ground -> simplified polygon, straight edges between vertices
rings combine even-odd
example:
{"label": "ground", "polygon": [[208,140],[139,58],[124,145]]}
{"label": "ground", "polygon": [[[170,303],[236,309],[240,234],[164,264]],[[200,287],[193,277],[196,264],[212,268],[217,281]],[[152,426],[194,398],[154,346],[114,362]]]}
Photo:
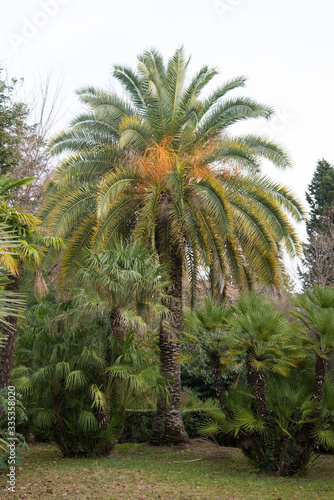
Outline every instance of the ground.
{"label": "ground", "polygon": [[322,456],[314,462],[306,476],[294,478],[283,478],[271,477],[255,474],[238,449],[224,448],[203,439],[195,439],[188,446],[171,448],[161,447],[152,447],[146,444],[128,444],[118,445],[110,457],[97,460],[93,459],[64,459],[54,445],[46,444],[32,445],[17,473],[15,493],[7,491],[5,476],[0,477],[0,499],[17,499],[42,500],[56,499],[81,500],[152,500],[157,499],[172,500],[249,500],[334,500],[334,456]]}

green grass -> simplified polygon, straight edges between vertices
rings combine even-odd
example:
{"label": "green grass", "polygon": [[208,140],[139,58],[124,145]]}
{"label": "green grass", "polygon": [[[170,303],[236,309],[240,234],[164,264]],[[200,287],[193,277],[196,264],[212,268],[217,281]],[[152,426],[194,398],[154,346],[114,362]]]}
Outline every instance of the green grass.
{"label": "green grass", "polygon": [[16,493],[6,491],[6,479],[2,476],[0,480],[0,499],[78,499],[100,500],[115,499],[119,500],[182,499],[256,500],[260,499],[281,500],[329,500],[334,499],[334,456],[322,456],[317,460],[304,477],[286,478],[270,477],[253,473],[251,469],[239,450],[219,447],[203,440],[193,440],[192,445],[182,448],[157,448],[142,444],[135,445],[129,444],[118,445],[111,457],[102,459],[63,459],[55,446],[42,444],[31,446],[22,466],[17,470]]}

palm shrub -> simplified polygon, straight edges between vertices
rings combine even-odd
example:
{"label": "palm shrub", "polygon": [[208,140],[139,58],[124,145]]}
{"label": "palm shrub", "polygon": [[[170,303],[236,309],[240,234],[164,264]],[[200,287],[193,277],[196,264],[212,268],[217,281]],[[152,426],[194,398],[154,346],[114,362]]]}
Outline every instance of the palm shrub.
{"label": "palm shrub", "polygon": [[75,119],[69,128],[53,139],[50,152],[64,157],[49,187],[44,214],[46,224],[56,236],[68,239],[69,245],[60,257],[59,280],[64,281],[81,266],[87,247],[99,252],[108,246],[115,233],[124,233],[145,242],[148,248],[157,251],[161,263],[170,262],[170,285],[166,291],[172,298],[164,304],[170,311],[161,318],[159,338],[162,372],[169,380],[171,397],[170,404],[159,401],[153,441],[171,443],[187,441],[181,414],[181,385],[180,366],[177,360],[181,347],[176,341],[182,338],[182,302],[185,272],[189,275],[191,294],[194,298],[200,267],[216,269],[223,281],[232,278],[240,287],[249,288],[256,279],[276,287],[281,283],[284,248],[293,256],[301,250],[291,219],[300,220],[303,216],[303,209],[290,191],[261,174],[261,159],[269,160],[279,168],[287,168],[291,163],[284,149],[266,138],[253,135],[234,137],[229,134],[229,127],[237,122],[262,117],[269,119],[273,112],[271,108],[246,97],[230,97],[230,92],[245,85],[245,78],[241,76],[227,81],[207,96],[203,96],[204,89],[217,73],[215,69],[205,66],[188,82],[186,78],[189,61],[181,47],[165,64],[158,50],[146,51],[138,57],[138,71],[122,66],[114,66],[113,75],[122,86],[129,99],[125,100],[114,93],[86,86],[78,92],[81,101],[88,109]]}
{"label": "palm shrub", "polygon": [[223,333],[227,327],[228,323],[227,318],[230,312],[229,307],[224,300],[221,305],[216,305],[211,297],[205,298],[204,305],[184,313],[184,323],[188,330],[185,334],[184,344],[192,348],[190,352],[184,354],[181,359],[197,366],[197,372],[200,373],[203,365],[209,364],[209,369],[216,397],[222,411],[226,411],[227,383],[227,373],[234,372],[232,384],[237,385],[240,373],[236,363],[236,358],[228,355],[228,347]]}
{"label": "palm shrub", "polygon": [[333,378],[329,372],[329,359],[333,356],[334,344],[334,289],[330,287],[315,286],[312,290],[308,290],[302,295],[293,300],[295,310],[292,315],[304,325],[306,333],[303,339],[306,347],[308,347],[314,367],[310,413],[309,418],[305,421],[296,437],[297,444],[293,454],[292,461],[295,468],[299,470],[305,468],[310,458],[315,443],[321,441],[329,446],[334,446],[334,437],[333,426],[326,426],[319,429],[319,421],[326,420],[327,409],[329,412],[328,416],[330,421],[332,403],[328,401],[329,394],[333,395],[330,382],[333,382]]}
{"label": "palm shrub", "polygon": [[331,399],[333,392],[333,376],[329,375],[323,379],[323,393],[326,386],[326,397],[315,402],[314,387],[318,387],[317,381],[317,369],[312,383],[312,365],[309,358],[310,352],[304,344],[304,334],[299,325],[289,322],[282,314],[275,311],[273,305],[266,299],[251,293],[240,297],[227,317],[228,329],[224,318],[222,324],[225,329],[222,333],[224,342],[229,346],[229,351],[232,356],[243,354],[246,380],[246,385],[230,389],[225,399],[226,410],[222,413],[216,412],[210,424],[206,427],[205,432],[210,435],[218,432],[231,433],[238,437],[244,454],[258,469],[284,476],[303,471],[309,462],[313,448],[316,443],[330,447],[334,446],[333,433],[333,405]]}
{"label": "palm shrub", "polygon": [[[0,431],[0,470],[8,468],[9,451],[8,444],[15,444],[15,457],[9,460],[15,460],[10,465],[20,465],[24,452],[27,448],[25,436],[17,430],[27,419],[26,409],[23,403],[22,395],[15,390],[15,399],[11,401],[15,404],[10,408],[15,411],[15,433],[8,428],[8,388],[0,389],[0,404],[3,409],[3,416],[2,425]],[[12,422],[12,417],[10,417]]]}
{"label": "palm shrub", "polygon": [[[167,285],[166,274],[166,266],[160,265],[154,255],[149,254],[145,248],[137,241],[132,243],[114,239],[111,246],[98,254],[87,252],[88,256],[84,266],[78,271],[78,282],[82,287],[75,290],[77,304],[93,317],[97,316],[106,317],[109,325],[108,335],[105,341],[105,363],[108,368],[115,362],[115,352],[112,344],[116,342],[120,345],[125,342],[128,330],[136,331],[137,337],[143,337],[150,327],[154,326],[154,317],[156,320],[158,311],[164,310],[161,304],[162,298],[167,296],[163,293]],[[107,424],[109,416],[109,396],[107,392],[104,410],[100,412],[100,426]],[[106,388],[110,386],[108,382],[110,373],[105,372],[101,380]],[[122,411],[124,416],[125,406]]]}
{"label": "palm shrub", "polygon": [[[333,433],[334,420],[333,405],[334,386],[332,373],[326,380],[326,393],[319,409],[319,417],[315,422],[312,416],[312,382],[309,376],[311,367],[307,363],[291,370],[289,377],[271,373],[267,374],[266,381],[266,401],[268,410],[266,419],[260,419],[254,408],[254,393],[245,385],[239,384],[237,388],[228,390],[227,412],[209,411],[210,416],[202,428],[205,435],[218,437],[227,435],[237,437],[245,455],[255,469],[259,471],[282,476],[288,476],[304,472],[313,455],[325,450],[332,451],[334,446]],[[306,423],[314,425],[313,433],[308,436],[313,448],[306,461],[301,467],[296,459],[303,455],[298,436]]]}
{"label": "palm shrub", "polygon": [[[109,454],[122,431],[124,419],[124,410],[131,399],[137,395],[152,391],[158,394],[163,385],[153,353],[134,342],[133,335],[127,334],[123,343],[108,335],[108,323],[82,314],[82,309],[77,309],[69,303],[53,304],[44,300],[27,312],[27,323],[22,329],[17,348],[17,365],[13,372],[13,383],[23,394],[27,403],[28,413],[36,429],[47,429],[65,456],[100,456]],[[105,352],[107,338],[110,342],[110,346],[114,354],[113,363],[107,366]],[[101,414],[104,416],[108,405],[108,422],[102,421]]]}

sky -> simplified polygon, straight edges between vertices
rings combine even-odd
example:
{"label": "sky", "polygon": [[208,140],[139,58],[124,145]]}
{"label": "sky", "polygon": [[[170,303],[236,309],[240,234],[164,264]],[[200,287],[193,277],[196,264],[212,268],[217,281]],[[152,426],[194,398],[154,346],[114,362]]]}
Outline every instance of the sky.
{"label": "sky", "polygon": [[[251,120],[244,124],[235,125],[231,133],[259,133],[275,140],[285,147],[291,156],[293,169],[280,173],[265,164],[264,170],[287,186],[291,187],[306,207],[305,194],[318,160],[324,158],[334,165],[334,66],[333,62],[334,42],[334,2],[330,0],[130,0],[117,1],[95,0],[13,0],[3,4],[0,25],[0,61],[10,75],[24,78],[24,90],[27,95],[34,90],[39,79],[51,71],[53,84],[62,81],[61,118],[56,125],[54,131],[64,128],[80,109],[74,90],[88,84],[103,87],[114,87],[111,75],[112,64],[123,64],[136,67],[136,56],[146,49],[156,47],[167,60],[181,44],[191,58],[188,75],[193,75],[205,64],[218,68],[219,73],[211,83],[211,90],[230,78],[245,74],[248,80],[246,88],[233,91],[235,95],[245,95],[271,106],[276,110],[271,121]],[[306,234],[301,226],[300,235]]]}

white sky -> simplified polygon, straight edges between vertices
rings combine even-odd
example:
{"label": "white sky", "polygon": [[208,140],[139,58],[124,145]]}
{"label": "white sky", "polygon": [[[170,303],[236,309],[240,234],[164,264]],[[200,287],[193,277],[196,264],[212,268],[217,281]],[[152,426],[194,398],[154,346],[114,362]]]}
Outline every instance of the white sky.
{"label": "white sky", "polygon": [[248,81],[246,89],[235,93],[246,95],[272,106],[278,112],[271,122],[255,120],[245,126],[237,125],[237,132],[261,132],[273,138],[286,147],[292,157],[293,169],[283,173],[277,173],[270,169],[270,173],[292,188],[302,201],[318,160],[323,157],[334,164],[334,57],[334,2],[330,0],[129,0],[122,1],[90,0],[12,0],[3,2],[0,24],[0,57],[11,76],[24,77],[26,93],[34,88],[39,77],[52,69],[54,81],[63,77],[64,110],[68,110],[58,127],[63,127],[79,109],[74,94],[74,90],[86,84],[101,86],[110,85],[110,69],[113,64],[122,63],[135,67],[137,54],[150,47],[157,47],[167,59],[181,43],[192,58],[188,74],[193,75],[204,63],[218,68],[221,73],[212,81],[212,89],[226,80],[239,75],[247,75]]}

